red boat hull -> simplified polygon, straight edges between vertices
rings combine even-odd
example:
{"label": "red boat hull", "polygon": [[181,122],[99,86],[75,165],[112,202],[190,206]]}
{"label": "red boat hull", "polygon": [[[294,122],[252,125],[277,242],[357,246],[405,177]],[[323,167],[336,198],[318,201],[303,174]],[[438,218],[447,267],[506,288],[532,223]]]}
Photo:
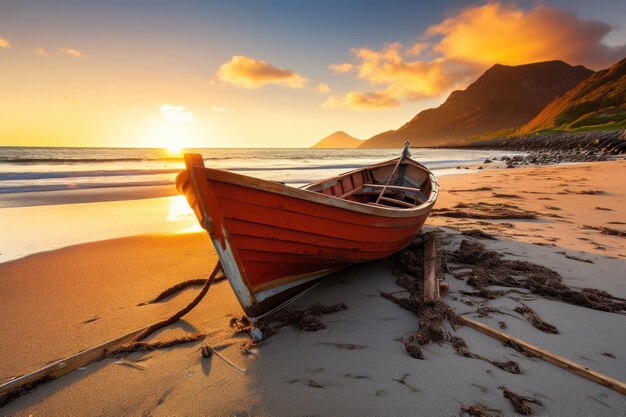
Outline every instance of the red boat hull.
{"label": "red boat hull", "polygon": [[186,195],[200,222],[209,232],[219,254],[222,266],[246,313],[251,316],[258,315],[275,305],[280,295],[301,285],[353,264],[384,258],[400,250],[409,244],[424,224],[431,209],[407,211],[385,209],[327,196],[323,193],[297,189],[228,172],[204,168],[201,158],[186,155],[188,170],[182,172],[177,179],[179,190]]}

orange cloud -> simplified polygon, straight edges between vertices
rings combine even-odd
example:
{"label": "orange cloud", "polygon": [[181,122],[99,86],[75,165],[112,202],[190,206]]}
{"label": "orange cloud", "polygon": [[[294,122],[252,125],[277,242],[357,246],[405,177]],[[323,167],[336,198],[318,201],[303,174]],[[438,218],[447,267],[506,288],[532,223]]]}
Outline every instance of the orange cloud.
{"label": "orange cloud", "polygon": [[385,45],[382,51],[376,51],[364,48],[353,50],[355,56],[361,60],[357,70],[357,77],[376,85],[386,85],[385,92],[392,97],[417,99],[425,97],[435,96],[468,81],[468,75],[474,75],[473,66],[456,66],[445,60],[439,59],[428,61],[419,60],[413,61],[406,61],[402,54],[404,47],[399,43]]}
{"label": "orange cloud", "polygon": [[259,88],[271,84],[280,85],[292,88],[304,88],[308,80],[295,72],[285,69],[279,69],[264,61],[257,60],[243,56],[234,56],[231,60],[221,65],[216,75],[218,79],[226,83],[239,87],[253,89]]}
{"label": "orange cloud", "polygon": [[[331,108],[354,106],[361,109],[369,96],[381,98],[382,93],[386,99],[418,99],[440,95],[457,88],[463,88],[489,66],[497,63],[511,65],[516,65],[549,60],[563,60],[574,65],[581,64],[596,69],[604,68],[626,56],[626,45],[614,47],[608,46],[602,42],[613,29],[609,24],[600,21],[582,20],[572,11],[542,6],[536,6],[526,11],[512,4],[505,5],[500,2],[490,2],[483,5],[464,8],[451,15],[422,34],[419,42],[406,48],[400,43],[387,44],[379,51],[366,48],[352,49],[358,64],[334,64],[329,67],[337,73],[355,71],[357,77],[376,87],[377,93],[352,92],[340,99],[336,97],[324,103],[324,107]],[[435,56],[430,59],[420,58],[427,49]],[[369,108],[386,108],[375,105]],[[386,101],[392,107],[392,101]]]}
{"label": "orange cloud", "polygon": [[505,5],[499,2],[495,2],[475,7],[469,7],[429,28],[425,34],[430,37],[442,36],[433,49],[447,59],[478,62],[490,65],[497,63],[515,65],[550,60],[563,60],[572,64],[581,64],[597,69],[606,67],[622,58],[626,53],[626,45],[610,47],[601,42],[613,29],[608,23],[590,20],[581,20],[573,11],[546,7],[541,5],[525,11],[513,5]]}
{"label": "orange cloud", "polygon": [[49,56],[47,52],[44,48],[40,47],[36,47],[33,51],[36,55],[43,57],[47,57]]}
{"label": "orange cloud", "polygon": [[0,37],[0,48],[6,49],[11,48],[11,44],[10,43],[7,39]]}
{"label": "orange cloud", "polygon": [[325,83],[321,83],[316,86],[312,88],[312,91],[322,94],[326,94],[330,92],[331,92],[331,88],[326,84]]}
{"label": "orange cloud", "polygon": [[400,101],[384,92],[367,92],[367,93],[355,91],[354,92],[350,92],[343,96],[333,96],[326,100],[322,105],[323,108],[330,109],[338,109],[345,108],[355,110],[375,110],[392,108],[400,105]]}
{"label": "orange cloud", "polygon": [[354,69],[354,65],[349,63],[344,63],[340,64],[333,64],[329,65],[329,67],[333,72],[341,74],[350,72]]}
{"label": "orange cloud", "polygon": [[64,48],[60,49],[61,52],[76,58],[80,58],[85,57],[85,55],[79,51],[75,49],[71,48]]}

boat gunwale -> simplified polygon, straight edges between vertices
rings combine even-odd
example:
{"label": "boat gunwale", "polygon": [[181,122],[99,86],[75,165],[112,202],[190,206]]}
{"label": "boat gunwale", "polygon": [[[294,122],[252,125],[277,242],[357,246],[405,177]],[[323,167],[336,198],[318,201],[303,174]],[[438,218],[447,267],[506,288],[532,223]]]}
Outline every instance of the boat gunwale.
{"label": "boat gunwale", "polygon": [[195,169],[203,171],[205,178],[209,181],[222,182],[281,195],[346,210],[384,217],[413,217],[429,213],[438,196],[439,186],[434,174],[427,168],[421,164],[409,158],[404,158],[411,164],[423,170],[429,175],[431,183],[431,192],[428,200],[412,208],[400,208],[375,206],[324,194],[306,189],[310,187],[347,176],[359,171],[386,166],[397,162],[398,158],[395,159],[353,170],[347,173],[315,182],[308,185],[304,188],[297,188],[274,182],[219,169],[204,167],[195,167]]}

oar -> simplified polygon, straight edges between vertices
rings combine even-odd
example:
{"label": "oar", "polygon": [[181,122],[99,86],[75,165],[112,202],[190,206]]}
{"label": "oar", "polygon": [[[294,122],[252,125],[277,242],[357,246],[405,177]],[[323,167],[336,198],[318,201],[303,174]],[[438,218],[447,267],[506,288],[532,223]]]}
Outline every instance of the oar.
{"label": "oar", "polygon": [[409,145],[409,141],[405,142],[404,147],[402,154],[389,177],[386,183],[383,187],[380,194],[374,204],[378,204],[383,196],[394,175],[399,167],[404,158],[410,155],[408,151]]}

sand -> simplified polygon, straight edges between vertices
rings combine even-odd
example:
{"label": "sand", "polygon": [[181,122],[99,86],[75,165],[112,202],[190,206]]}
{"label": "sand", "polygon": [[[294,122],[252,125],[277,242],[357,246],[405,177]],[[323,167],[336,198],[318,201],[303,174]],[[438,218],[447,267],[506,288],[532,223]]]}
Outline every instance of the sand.
{"label": "sand", "polygon": [[[387,259],[334,274],[298,300],[295,307],[304,308],[315,303],[346,303],[350,309],[322,317],[328,328],[313,333],[287,327],[261,344],[252,356],[240,353],[239,344],[247,336],[235,334],[228,322],[242,313],[227,282],[215,283],[204,301],[179,324],[158,334],[151,341],[198,330],[208,334],[204,342],[103,360],[43,385],[0,408],[0,415],[222,415],[227,416],[398,415],[459,416],[461,407],[479,403],[515,416],[512,406],[497,387],[504,385],[514,392],[539,398],[544,406],[532,405],[537,416],[576,415],[615,416],[626,410],[626,397],[538,359],[530,359],[467,327],[457,329],[472,351],[494,359],[517,360],[523,372],[515,376],[480,360],[457,356],[449,345],[428,345],[424,361],[409,357],[401,340],[417,330],[417,317],[377,294],[399,290]],[[130,237],[77,245],[0,264],[0,381],[25,373],[52,361],[92,346],[171,314],[191,299],[200,288],[191,289],[158,305],[137,306],[170,285],[188,279],[208,276],[216,259],[207,236],[200,233]],[[626,299],[624,237],[607,235],[581,226],[610,226],[624,231],[626,226],[608,222],[626,222],[624,207],[626,162],[610,162],[539,168],[493,169],[475,174],[443,177],[438,209],[471,202],[504,203],[539,213],[536,220],[468,220],[437,216],[427,222],[440,230],[448,249],[456,249],[463,238],[455,229],[478,228],[496,235],[497,240],[479,240],[489,248],[507,253],[507,257],[546,265],[559,271],[568,285],[597,288]],[[524,302],[560,330],[558,334],[543,334],[513,310],[519,303],[504,297],[484,303],[516,316],[494,314],[480,318],[464,301],[485,302],[459,293],[474,288],[448,274],[451,290],[445,301],[459,314],[466,314],[496,328],[505,320],[508,333],[619,379],[626,380],[625,322],[623,315],[601,312],[538,297]],[[246,372],[242,372],[215,355],[202,359],[200,348],[206,342]],[[449,191],[491,186],[493,191]],[[496,196],[492,193],[521,195],[521,199]],[[357,344],[358,349],[341,349],[342,344]],[[603,191],[599,194],[574,194],[586,190]],[[553,212],[563,217],[548,217]]]}

